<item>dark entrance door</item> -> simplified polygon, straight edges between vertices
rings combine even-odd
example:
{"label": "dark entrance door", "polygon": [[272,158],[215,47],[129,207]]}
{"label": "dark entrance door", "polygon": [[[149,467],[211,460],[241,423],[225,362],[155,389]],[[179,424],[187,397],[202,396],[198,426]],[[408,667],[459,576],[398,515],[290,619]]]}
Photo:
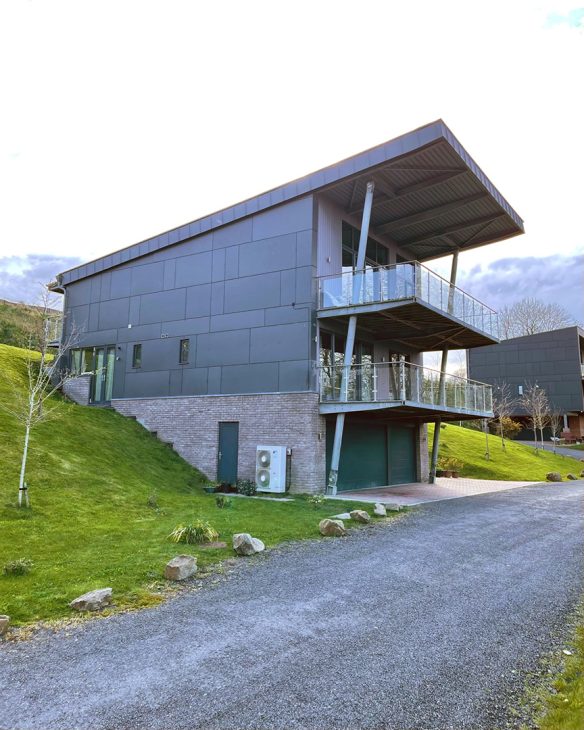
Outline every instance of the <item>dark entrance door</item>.
{"label": "dark entrance door", "polygon": [[238,455],[238,440],[239,422],[219,422],[219,429],[218,456],[217,479],[220,482],[234,485],[237,479]]}
{"label": "dark entrance door", "polygon": [[389,485],[416,482],[416,454],[415,433],[414,428],[403,426],[391,426],[388,428],[389,450]]}

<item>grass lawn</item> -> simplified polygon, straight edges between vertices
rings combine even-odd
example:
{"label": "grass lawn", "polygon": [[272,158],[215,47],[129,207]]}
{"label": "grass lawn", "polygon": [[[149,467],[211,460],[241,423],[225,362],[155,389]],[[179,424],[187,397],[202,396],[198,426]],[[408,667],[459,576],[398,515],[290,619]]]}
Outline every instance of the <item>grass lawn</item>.
{"label": "grass lawn", "polygon": [[[506,440],[506,451],[502,450],[500,438],[489,434],[490,460],[485,459],[486,444],[485,433],[448,424],[441,431],[439,456],[449,456],[458,458],[465,463],[460,475],[467,478],[527,481],[544,481],[547,473],[553,471],[559,472],[565,478],[568,473],[574,473],[578,478],[584,467],[584,463],[579,461],[579,455],[575,453],[575,458],[566,457],[541,450],[536,451],[533,447]],[[428,439],[431,450],[434,425],[428,425]]]}
{"label": "grass lawn", "polygon": [[[0,613],[8,614],[15,625],[70,615],[69,601],[88,590],[111,585],[117,606],[148,605],[160,600],[151,585],[162,580],[162,568],[171,557],[182,552],[195,554],[201,567],[234,555],[229,546],[233,532],[250,532],[271,547],[283,541],[319,537],[318,522],[324,517],[361,506],[355,502],[330,501],[316,508],[301,499],[288,502],[234,498],[230,509],[217,509],[214,496],[202,492],[203,477],[176,454],[132,420],[126,419],[112,410],[78,406],[62,400],[60,418],[40,424],[32,433],[27,479],[32,510],[16,508],[22,429],[13,417],[0,410]],[[204,550],[196,546],[171,544],[166,538],[177,525],[198,518],[210,521],[229,548]],[[0,344],[0,370],[23,383],[25,351]],[[8,576],[1,573],[4,563],[20,558],[32,559],[35,567],[25,576]],[[15,388],[8,377],[0,379],[0,402],[10,404],[15,400]],[[149,495],[156,495],[158,510],[147,506]]]}
{"label": "grass lawn", "polygon": [[553,688],[538,689],[535,702],[538,715],[535,719],[536,726],[540,730],[581,730],[584,726],[584,617],[580,608],[579,615],[579,624],[569,649],[574,653],[570,656],[565,656],[563,671],[552,683]]}
{"label": "grass lawn", "polygon": [[571,444],[563,447],[565,448],[577,450],[579,451],[584,450],[584,444]]}

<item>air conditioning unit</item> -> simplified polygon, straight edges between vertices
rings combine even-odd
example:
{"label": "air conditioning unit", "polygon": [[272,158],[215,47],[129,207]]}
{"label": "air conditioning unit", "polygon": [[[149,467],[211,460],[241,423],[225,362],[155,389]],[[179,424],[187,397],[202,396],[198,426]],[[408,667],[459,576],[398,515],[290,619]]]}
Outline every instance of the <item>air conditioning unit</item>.
{"label": "air conditioning unit", "polygon": [[287,452],[286,447],[280,446],[258,445],[256,453],[256,487],[259,492],[273,492],[282,493],[286,491],[286,480]]}

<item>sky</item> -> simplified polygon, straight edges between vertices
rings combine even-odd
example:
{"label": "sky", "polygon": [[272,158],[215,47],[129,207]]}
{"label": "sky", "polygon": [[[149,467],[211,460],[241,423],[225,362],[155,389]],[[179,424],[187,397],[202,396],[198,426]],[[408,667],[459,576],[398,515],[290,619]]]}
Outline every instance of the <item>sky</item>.
{"label": "sky", "polygon": [[[583,172],[584,166],[582,72],[584,68],[584,7],[571,2],[454,2],[303,0],[272,2],[85,0],[3,0],[0,6],[0,100],[0,297],[33,302],[42,283],[65,269],[160,233],[357,153],[441,117],[525,222],[526,235],[460,255],[459,284],[497,310],[528,294],[563,304],[577,321],[584,321],[581,285],[584,280]],[[429,264],[441,273],[447,271],[448,261]]]}

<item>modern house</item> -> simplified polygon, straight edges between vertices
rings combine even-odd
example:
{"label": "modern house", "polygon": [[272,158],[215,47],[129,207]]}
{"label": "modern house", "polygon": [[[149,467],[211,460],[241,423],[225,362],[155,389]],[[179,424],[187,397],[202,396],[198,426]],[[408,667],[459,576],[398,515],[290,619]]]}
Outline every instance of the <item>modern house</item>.
{"label": "modern house", "polygon": [[523,233],[523,222],[440,119],[407,134],[263,194],[58,275],[52,290],[64,293],[65,335],[73,326],[82,334],[68,365],[80,376],[69,384],[69,394],[80,402],[109,406],[136,418],[211,478],[232,483],[236,477],[254,478],[257,444],[278,444],[291,450],[291,484],[294,491],[344,490],[410,482],[428,478],[427,422],[491,416],[491,387],[422,367],[422,352],[491,345],[498,341],[497,313],[454,286],[455,264],[451,283],[424,266],[428,260],[463,251]]}
{"label": "modern house", "polygon": [[[527,423],[527,415],[518,401],[528,385],[537,385],[545,390],[553,412],[563,415],[564,427],[561,435],[568,440],[584,439],[584,330],[576,325],[566,328],[503,340],[498,344],[468,351],[468,374],[496,387],[508,383],[512,395],[517,401],[513,418],[521,422]],[[522,436],[531,437],[525,431]]]}

